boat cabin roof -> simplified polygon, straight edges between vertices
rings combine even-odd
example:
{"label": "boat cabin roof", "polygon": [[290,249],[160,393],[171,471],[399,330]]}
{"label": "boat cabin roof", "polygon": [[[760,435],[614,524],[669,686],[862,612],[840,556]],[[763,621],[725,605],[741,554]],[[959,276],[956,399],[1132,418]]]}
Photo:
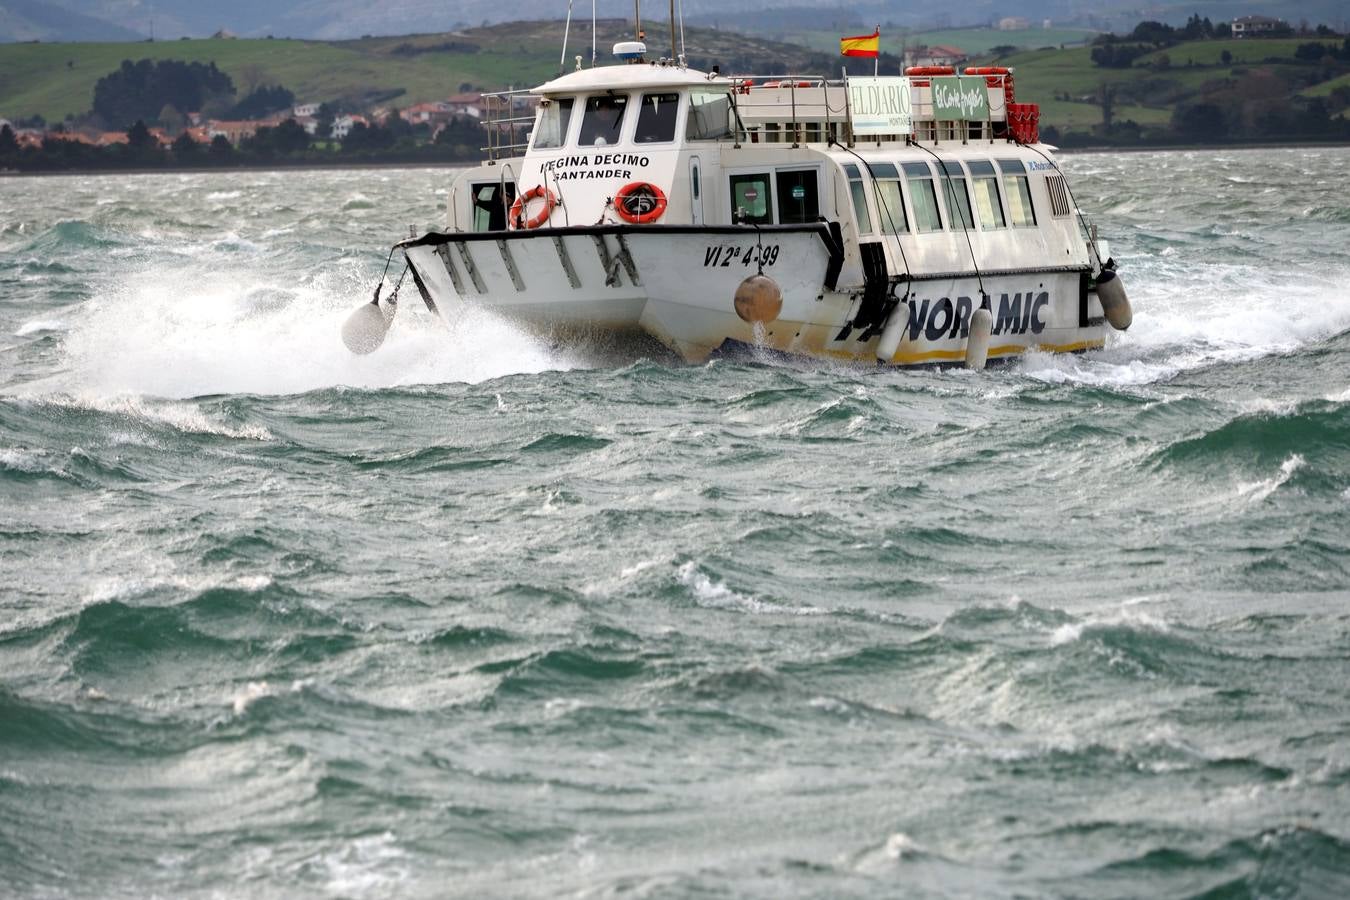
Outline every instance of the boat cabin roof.
{"label": "boat cabin roof", "polygon": [[565,74],[533,89],[531,93],[544,96],[594,92],[609,89],[622,91],[652,87],[674,88],[712,85],[728,89],[733,86],[730,79],[674,65],[650,62],[585,68]]}

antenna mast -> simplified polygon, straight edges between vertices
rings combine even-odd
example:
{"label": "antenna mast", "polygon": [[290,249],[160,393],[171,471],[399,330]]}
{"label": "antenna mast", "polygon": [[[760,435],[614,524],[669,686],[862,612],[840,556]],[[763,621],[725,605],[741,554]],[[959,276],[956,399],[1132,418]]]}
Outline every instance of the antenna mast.
{"label": "antenna mast", "polygon": [[565,66],[567,47],[573,8],[573,0],[568,0],[568,9],[561,55],[560,58],[559,70],[560,74],[565,70]]}
{"label": "antenna mast", "polygon": [[635,39],[641,41],[643,37],[643,34],[641,26],[640,5],[640,0],[634,0],[635,8]]}
{"label": "antenna mast", "polygon": [[682,64],[687,62],[686,56],[687,52],[685,41],[685,31],[683,17],[683,0],[679,0],[680,39],[680,56]]}
{"label": "antenna mast", "polygon": [[676,61],[677,57],[676,48],[676,29],[675,0],[669,0],[669,18],[670,36],[671,58],[672,62]]}

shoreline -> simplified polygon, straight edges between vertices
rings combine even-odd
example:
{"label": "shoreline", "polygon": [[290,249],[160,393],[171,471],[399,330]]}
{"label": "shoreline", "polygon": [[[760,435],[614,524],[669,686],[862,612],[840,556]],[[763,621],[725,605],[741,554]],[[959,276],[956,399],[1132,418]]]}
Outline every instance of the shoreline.
{"label": "shoreline", "polygon": [[212,167],[204,166],[182,166],[103,168],[78,168],[55,170],[39,170],[33,171],[0,169],[0,178],[131,175],[178,174],[234,174],[250,172],[274,172],[342,170],[401,169],[413,168],[420,169],[450,169],[469,168],[479,165],[481,161],[448,161],[345,161],[341,163],[307,163]]}
{"label": "shoreline", "polygon": [[[248,172],[405,169],[452,169],[471,168],[481,164],[482,160],[449,161],[348,161],[329,163],[270,164],[221,167],[185,166],[73,169],[31,171],[0,169],[0,178],[178,174],[234,174]],[[1334,141],[1126,146],[1063,147],[1047,143],[1058,154],[1140,153],[1159,152],[1240,151],[1274,149],[1309,149],[1350,147],[1350,141]]]}
{"label": "shoreline", "polygon": [[1135,146],[1117,146],[1063,147],[1056,145],[1048,145],[1055,148],[1055,152],[1062,154],[1083,153],[1118,153],[1221,151],[1233,150],[1240,151],[1274,149],[1309,149],[1350,147],[1350,140],[1334,140],[1334,141],[1248,143],[1237,144],[1233,143]]}

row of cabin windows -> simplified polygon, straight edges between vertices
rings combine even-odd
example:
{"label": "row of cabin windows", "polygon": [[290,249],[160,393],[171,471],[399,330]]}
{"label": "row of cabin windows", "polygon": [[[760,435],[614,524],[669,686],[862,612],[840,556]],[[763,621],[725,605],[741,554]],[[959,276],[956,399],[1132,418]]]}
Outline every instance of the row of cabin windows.
{"label": "row of cabin windows", "polygon": [[[773,173],[771,182],[769,173],[740,174],[729,176],[733,221],[760,224],[799,224],[815,222],[820,218],[817,169],[800,169],[778,170]],[[775,218],[774,199],[775,193],[778,201],[777,217]]]}
{"label": "row of cabin windows", "polygon": [[[943,207],[951,228],[974,229],[976,216],[983,231],[1009,227],[1035,227],[1036,221],[1025,166],[1020,160],[997,160],[998,173],[990,160],[974,160],[967,163],[974,197],[973,208],[965,170],[957,161],[941,161],[938,176],[926,161],[870,164],[870,179],[874,186],[880,231],[889,234],[934,232],[944,230]],[[866,195],[864,174],[857,165],[847,163],[845,167],[860,234],[874,233],[874,229]],[[907,191],[910,202],[908,211],[903,199]],[[999,190],[1000,172],[1002,176],[1003,194]]]}
{"label": "row of cabin windows", "polygon": [[[609,146],[621,141],[632,98],[626,94],[600,94],[585,97],[576,143],[580,147]],[[662,91],[636,94],[638,111],[632,135],[634,144],[669,143],[676,139],[680,93]],[[690,91],[690,103],[686,129],[686,140],[713,140],[730,136],[734,129],[734,116],[730,97],[725,91]],[[534,132],[532,148],[536,150],[562,147],[567,144],[575,103],[574,98],[553,99],[542,107]]]}

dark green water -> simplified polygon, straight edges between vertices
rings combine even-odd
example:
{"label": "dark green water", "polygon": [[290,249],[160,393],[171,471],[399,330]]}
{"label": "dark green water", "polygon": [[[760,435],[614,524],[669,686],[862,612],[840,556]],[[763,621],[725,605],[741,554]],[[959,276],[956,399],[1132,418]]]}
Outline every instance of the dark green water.
{"label": "dark green water", "polygon": [[648,359],[600,359],[531,343],[504,325],[468,316],[447,327],[410,302],[377,355],[353,359],[338,342],[339,322],[368,295],[391,239],[442,218],[445,172],[325,172],[0,180],[0,896],[27,897],[1346,897],[1350,888],[1350,149],[1066,157],[1078,196],[1110,239],[1136,307],[1135,327],[1099,354],[1032,358],[988,373],[875,371],[763,360],[682,367]]}

